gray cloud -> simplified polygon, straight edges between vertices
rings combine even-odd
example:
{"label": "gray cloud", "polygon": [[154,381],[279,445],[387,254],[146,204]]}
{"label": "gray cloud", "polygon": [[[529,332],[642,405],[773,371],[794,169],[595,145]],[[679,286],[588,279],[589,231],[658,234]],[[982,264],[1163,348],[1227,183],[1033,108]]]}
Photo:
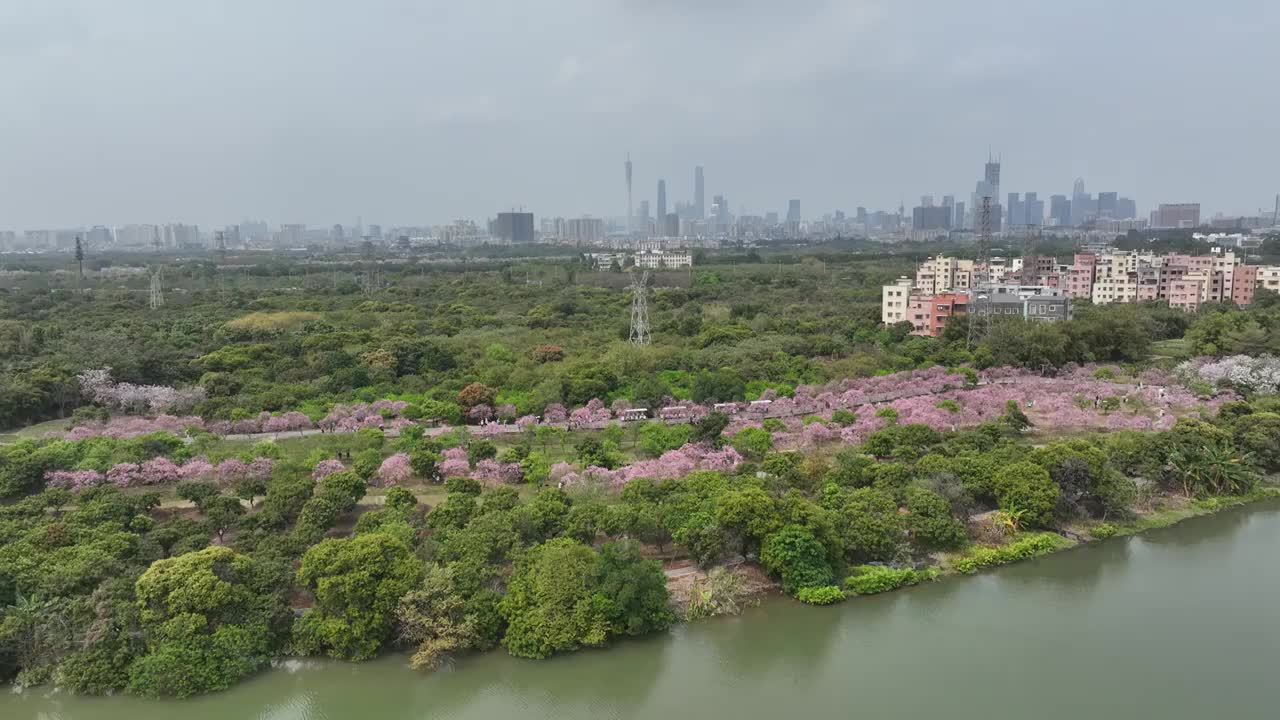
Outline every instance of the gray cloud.
{"label": "gray cloud", "polygon": [[1067,193],[1074,177],[1135,196],[1143,207],[1162,201],[1199,200],[1211,210],[1248,211],[1266,203],[1278,188],[1267,170],[1280,97],[1269,89],[1269,68],[1280,64],[1280,10],[1264,0],[1235,0],[1176,8],[1150,0],[1077,0],[1071,4],[863,0],[617,0],[418,2],[405,0],[170,3],[145,0],[43,0],[28,7],[0,8],[0,82],[6,106],[0,117],[0,228],[180,220],[210,225],[259,216],[275,222],[439,222],[523,204],[541,215],[623,212],[622,157],[631,150],[643,198],[663,176],[673,200],[692,195],[692,166],[706,165],[708,191],[759,212],[783,208],[788,197],[801,197],[807,215],[858,205],[888,207],[921,194],[968,193],[990,145],[1003,152],[1006,189]]}

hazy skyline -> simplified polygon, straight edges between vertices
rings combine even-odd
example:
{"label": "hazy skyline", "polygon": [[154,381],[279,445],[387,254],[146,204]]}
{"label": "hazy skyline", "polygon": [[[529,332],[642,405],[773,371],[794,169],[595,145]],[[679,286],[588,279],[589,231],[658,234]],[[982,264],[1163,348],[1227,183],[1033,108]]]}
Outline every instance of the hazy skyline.
{"label": "hazy skyline", "polygon": [[0,138],[0,229],[176,221],[211,227],[251,217],[280,222],[409,224],[483,218],[518,205],[543,216],[625,215],[624,155],[633,156],[637,207],[665,178],[669,207],[692,200],[694,165],[706,167],[707,196],[726,195],[730,207],[785,213],[787,199],[800,198],[807,219],[836,209],[912,207],[924,193],[967,200],[991,146],[1004,157],[1002,191],[1070,194],[1073,179],[1135,198],[1143,212],[1159,202],[1201,202],[1206,212],[1242,213],[1270,206],[1280,185],[1275,168],[1280,99],[1268,68],[1280,67],[1280,4],[1260,0],[1190,3],[1084,0],[1069,3],[816,0],[583,0],[441,3],[404,0],[180,3],[139,0],[42,0],[20,6],[11,0],[0,9],[0,87],[4,88]]}

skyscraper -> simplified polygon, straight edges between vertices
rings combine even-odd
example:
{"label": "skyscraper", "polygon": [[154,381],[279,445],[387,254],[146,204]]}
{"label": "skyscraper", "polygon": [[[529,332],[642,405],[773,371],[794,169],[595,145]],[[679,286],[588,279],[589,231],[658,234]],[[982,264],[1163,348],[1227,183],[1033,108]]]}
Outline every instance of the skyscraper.
{"label": "skyscraper", "polygon": [[626,226],[628,233],[634,229],[634,217],[632,197],[632,163],[628,152],[625,164],[625,176],[627,188],[627,205],[628,205]]}
{"label": "skyscraper", "polygon": [[490,227],[490,234],[504,242],[516,245],[530,244],[535,241],[534,222],[533,212],[499,212]]}
{"label": "skyscraper", "polygon": [[989,159],[985,166],[984,179],[990,196],[998,201],[1000,188],[1000,184],[1001,164],[999,159]]}
{"label": "skyscraper", "polygon": [[1044,224],[1044,201],[1039,200],[1037,192],[1026,192],[1023,207],[1023,212],[1025,216],[1025,224],[1029,226],[1040,226]]}
{"label": "skyscraper", "polygon": [[801,222],[800,199],[791,199],[788,204],[788,210],[786,218],[787,222]]}
{"label": "skyscraper", "polygon": [[1136,206],[1136,202],[1130,198],[1122,197],[1118,199],[1116,215],[1116,219],[1132,219],[1137,217]]}
{"label": "skyscraper", "polygon": [[1092,217],[1096,217],[1096,207],[1092,198],[1086,191],[1085,181],[1081,178],[1077,178],[1073,186],[1073,192],[1071,202],[1071,225],[1076,226],[1082,225]]}
{"label": "skyscraper", "polygon": [[667,214],[666,191],[666,185],[665,180],[659,179],[657,185],[657,202],[656,206],[657,214],[656,216],[660,222],[664,222]]}
{"label": "skyscraper", "polygon": [[694,211],[697,219],[705,219],[706,215],[705,196],[704,171],[702,166],[695,166],[695,173]]}
{"label": "skyscraper", "polygon": [[1052,195],[1050,198],[1050,217],[1052,224],[1061,227],[1068,227],[1072,225],[1071,210],[1071,201],[1064,195]]}
{"label": "skyscraper", "polygon": [[1007,226],[1011,228],[1018,226],[1026,225],[1025,205],[1019,198],[1019,193],[1008,193],[1007,214]]}

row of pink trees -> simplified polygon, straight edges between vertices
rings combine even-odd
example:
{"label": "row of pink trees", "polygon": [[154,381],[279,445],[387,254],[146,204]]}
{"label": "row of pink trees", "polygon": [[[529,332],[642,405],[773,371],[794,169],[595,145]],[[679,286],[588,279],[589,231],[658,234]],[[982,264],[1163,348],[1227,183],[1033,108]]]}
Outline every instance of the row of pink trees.
{"label": "row of pink trees", "polygon": [[160,457],[141,463],[119,463],[108,469],[105,473],[90,469],[82,470],[59,470],[46,472],[44,477],[49,487],[77,490],[107,484],[122,488],[166,485],[188,480],[211,480],[223,485],[230,485],[239,480],[250,478],[266,480],[270,477],[274,464],[273,459],[262,457],[246,462],[238,458],[229,458],[215,465],[200,456],[180,465],[167,458]]}

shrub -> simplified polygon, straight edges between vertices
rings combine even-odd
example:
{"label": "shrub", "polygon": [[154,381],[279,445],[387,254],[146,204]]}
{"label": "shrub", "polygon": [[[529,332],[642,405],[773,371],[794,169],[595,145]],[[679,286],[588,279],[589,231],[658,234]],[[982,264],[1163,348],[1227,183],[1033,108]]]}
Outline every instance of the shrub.
{"label": "shrub", "polygon": [[812,605],[831,605],[845,600],[846,595],[838,586],[828,585],[827,586],[809,587],[799,589],[796,594],[796,598],[801,602]]}
{"label": "shrub", "polygon": [[936,405],[937,408],[946,410],[951,413],[959,413],[962,408],[958,401],[951,399],[940,400]]}
{"label": "shrub", "polygon": [[748,460],[761,461],[772,448],[772,439],[769,432],[761,428],[745,428],[734,435],[731,442],[732,447]]}
{"label": "shrub", "polygon": [[833,411],[831,421],[843,427],[848,427],[854,425],[857,421],[857,415],[853,411],[841,408]]}
{"label": "shrub", "polygon": [[722,567],[716,567],[709,572],[705,580],[694,580],[690,592],[689,601],[684,616],[686,620],[692,620],[721,615],[737,615],[747,600],[748,594],[743,581],[743,576],[732,570]]}
{"label": "shrub", "polygon": [[960,573],[971,574],[983,569],[1041,556],[1055,551],[1065,544],[1065,540],[1054,534],[1048,532],[1029,536],[1008,545],[1000,547],[979,547],[954,562],[953,567]]}
{"label": "shrub", "polygon": [[857,595],[869,595],[892,591],[903,587],[915,585],[921,582],[935,580],[938,571],[933,568],[921,571],[909,568],[896,569],[891,567],[862,565],[855,568],[853,573],[845,581],[845,588]]}
{"label": "shrub", "polygon": [[761,425],[763,429],[769,431],[770,433],[785,432],[787,428],[784,422],[777,418],[768,418],[762,421]]}
{"label": "shrub", "polygon": [[1115,536],[1119,530],[1115,525],[1108,523],[1100,523],[1092,528],[1090,532],[1091,536],[1096,539],[1106,539]]}
{"label": "shrub", "polygon": [[769,536],[764,543],[760,557],[763,565],[770,572],[780,577],[784,591],[794,593],[801,588],[828,585],[833,575],[827,561],[826,549],[820,544],[809,529],[798,525],[789,525]]}
{"label": "shrub", "polygon": [[875,417],[883,418],[887,420],[889,424],[893,424],[897,422],[898,418],[898,413],[896,409],[892,407],[885,407],[878,409],[875,413]]}
{"label": "shrub", "polygon": [[1059,488],[1047,471],[1031,462],[1019,462],[1005,467],[994,476],[993,489],[1000,508],[1007,511],[1021,510],[1025,513],[1023,517],[1024,521],[1033,527],[1043,527],[1050,521],[1060,493]]}

